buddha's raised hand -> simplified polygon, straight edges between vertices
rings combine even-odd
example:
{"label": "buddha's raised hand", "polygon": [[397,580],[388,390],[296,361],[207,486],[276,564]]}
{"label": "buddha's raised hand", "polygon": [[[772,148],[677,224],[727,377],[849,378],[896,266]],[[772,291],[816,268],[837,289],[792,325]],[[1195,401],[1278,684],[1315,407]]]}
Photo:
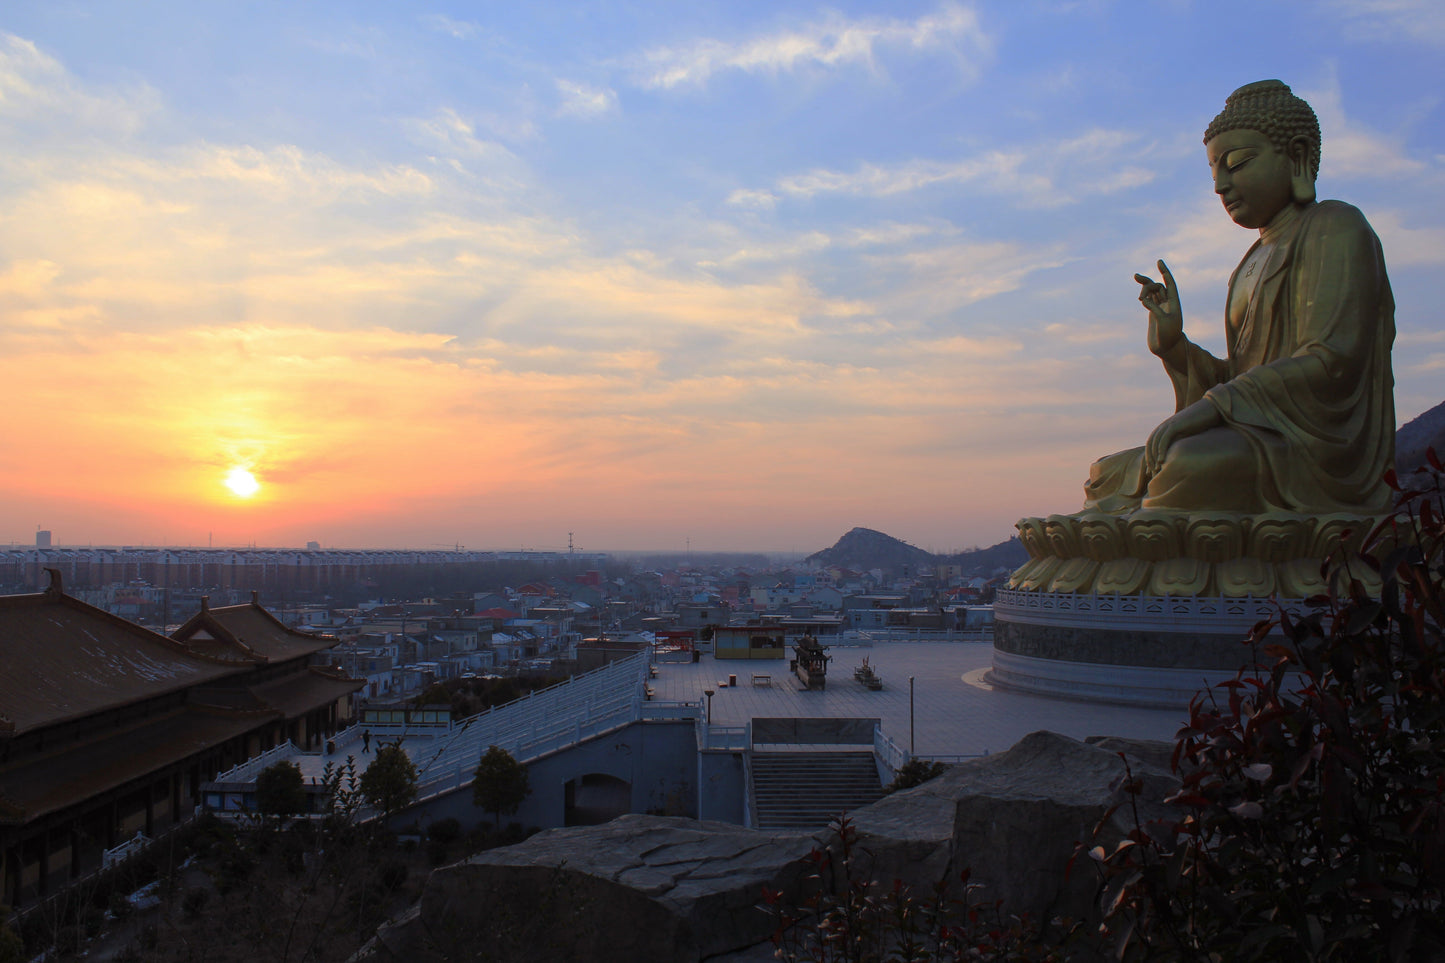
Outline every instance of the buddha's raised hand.
{"label": "buddha's raised hand", "polygon": [[1183,339],[1182,309],[1176,284],[1163,259],[1156,262],[1163,278],[1162,284],[1143,274],[1136,274],[1134,279],[1142,285],[1139,299],[1149,312],[1148,346],[1152,354],[1162,358],[1174,351]]}

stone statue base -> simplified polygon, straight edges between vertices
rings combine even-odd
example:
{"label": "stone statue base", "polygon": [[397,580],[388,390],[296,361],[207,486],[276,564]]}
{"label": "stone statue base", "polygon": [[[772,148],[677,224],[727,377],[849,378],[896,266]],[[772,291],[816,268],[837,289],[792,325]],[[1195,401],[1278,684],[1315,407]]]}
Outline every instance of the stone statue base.
{"label": "stone statue base", "polygon": [[[1022,519],[1016,524],[1030,559],[1010,579],[1009,588],[1032,592],[1238,598],[1304,598],[1326,592],[1327,586],[1323,572],[1329,557],[1356,552],[1382,516],[1351,514],[1305,515],[1278,513],[1247,515],[1140,509],[1124,515],[1091,512]],[[1374,573],[1363,570],[1350,573],[1369,585]]]}
{"label": "stone statue base", "polygon": [[1258,655],[1244,642],[1255,623],[1278,616],[1281,606],[1299,611],[1303,602],[1252,598],[1199,598],[1079,594],[1000,590],[994,604],[994,659],[989,678],[994,684],[1043,695],[1166,708],[1184,708],[1197,691],[1231,678]]}
{"label": "stone statue base", "polygon": [[[1031,559],[1016,571],[995,602],[993,683],[1038,694],[1182,709],[1198,690],[1228,679],[1260,656],[1243,642],[1256,622],[1279,617],[1281,609],[1303,610],[1306,598],[1327,593],[1330,559],[1350,557],[1379,523],[1380,516],[1205,513],[1138,509],[1125,515],[1092,512],[1023,519],[1016,525]],[[1371,592],[1379,591],[1377,575],[1357,564],[1345,569]]]}

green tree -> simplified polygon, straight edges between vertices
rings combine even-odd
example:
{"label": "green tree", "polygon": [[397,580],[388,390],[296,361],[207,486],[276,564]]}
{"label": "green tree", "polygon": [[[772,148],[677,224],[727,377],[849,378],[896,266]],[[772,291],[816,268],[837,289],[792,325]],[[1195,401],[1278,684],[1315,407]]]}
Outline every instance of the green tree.
{"label": "green tree", "polygon": [[307,802],[303,776],[298,764],[287,761],[280,761],[268,767],[258,775],[256,783],[256,804],[259,811],[266,814],[292,814],[306,811]]}
{"label": "green tree", "polygon": [[379,747],[375,758],[361,775],[359,785],[362,796],[370,805],[388,815],[400,811],[416,799],[418,779],[416,769],[398,742]]}
{"label": "green tree", "polygon": [[485,811],[494,814],[496,825],[500,828],[500,815],[515,813],[530,792],[527,767],[505,750],[493,744],[483,755],[475,772],[472,786],[474,803]]}

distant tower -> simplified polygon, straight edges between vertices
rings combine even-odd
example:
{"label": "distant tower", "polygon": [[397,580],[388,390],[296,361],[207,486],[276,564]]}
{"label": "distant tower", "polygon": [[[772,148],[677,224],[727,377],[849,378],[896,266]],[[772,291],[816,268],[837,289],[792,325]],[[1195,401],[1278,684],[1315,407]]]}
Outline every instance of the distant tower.
{"label": "distant tower", "polygon": [[38,530],[36,534],[35,547],[38,549],[48,549],[52,547],[52,532],[49,530]]}
{"label": "distant tower", "polygon": [[316,541],[308,541],[306,544],[306,551],[311,552],[316,552],[320,550],[320,544]]}

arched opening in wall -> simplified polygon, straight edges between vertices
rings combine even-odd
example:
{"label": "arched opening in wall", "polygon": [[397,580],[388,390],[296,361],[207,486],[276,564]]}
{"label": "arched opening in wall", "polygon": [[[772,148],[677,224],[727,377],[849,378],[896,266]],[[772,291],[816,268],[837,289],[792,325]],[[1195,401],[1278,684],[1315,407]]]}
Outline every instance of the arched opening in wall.
{"label": "arched opening in wall", "polygon": [[629,782],[606,774],[590,773],[568,781],[565,785],[565,826],[597,825],[629,812],[631,808],[631,786]]}

